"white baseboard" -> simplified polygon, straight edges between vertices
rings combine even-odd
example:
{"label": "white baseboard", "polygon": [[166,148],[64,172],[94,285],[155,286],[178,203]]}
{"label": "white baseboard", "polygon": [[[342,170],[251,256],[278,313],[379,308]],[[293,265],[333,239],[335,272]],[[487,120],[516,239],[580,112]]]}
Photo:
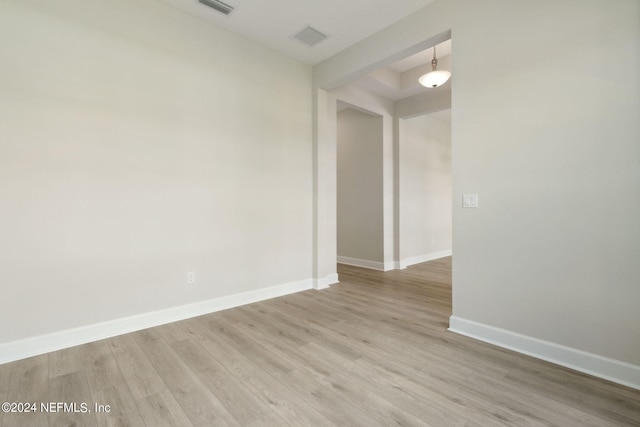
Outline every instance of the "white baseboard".
{"label": "white baseboard", "polygon": [[441,251],[420,255],[421,256],[410,257],[400,261],[397,267],[399,269],[404,269],[412,265],[416,264],[430,261],[445,257],[452,255],[452,250],[444,250],[446,251]]}
{"label": "white baseboard", "polygon": [[337,256],[337,263],[382,271],[389,271],[395,269],[404,269],[412,265],[434,260],[452,255],[452,250],[445,250],[408,258],[400,261],[380,262],[359,259],[341,256]]}
{"label": "white baseboard", "polygon": [[393,262],[379,262],[359,259],[341,256],[337,256],[337,262],[341,264],[349,265],[354,266],[382,271],[388,271],[393,270],[395,266]]}
{"label": "white baseboard", "polygon": [[449,330],[453,332],[553,363],[636,389],[640,389],[640,366],[561,345],[461,318],[451,315]]}
{"label": "white baseboard", "polygon": [[5,363],[107,338],[210,313],[252,303],[311,289],[313,284],[312,279],[289,283],[208,300],[114,320],[62,331],[0,344],[0,364]]}
{"label": "white baseboard", "polygon": [[339,282],[338,273],[332,273],[334,274],[330,274],[323,278],[319,279],[315,279],[314,278],[312,288],[318,290],[325,289],[334,284],[340,283]]}

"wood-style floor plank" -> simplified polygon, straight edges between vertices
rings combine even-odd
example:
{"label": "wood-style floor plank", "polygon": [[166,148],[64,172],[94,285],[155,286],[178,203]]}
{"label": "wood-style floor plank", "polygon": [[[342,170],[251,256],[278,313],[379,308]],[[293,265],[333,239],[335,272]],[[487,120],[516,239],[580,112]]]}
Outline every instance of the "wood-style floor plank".
{"label": "wood-style floor plank", "polygon": [[297,395],[279,379],[275,377],[268,370],[262,369],[251,361],[235,347],[229,345],[202,322],[195,320],[189,320],[182,324],[187,333],[209,354],[223,365],[255,394],[289,425],[296,426],[329,426],[333,424]]}
{"label": "wood-style floor plank", "polygon": [[128,385],[134,399],[140,399],[157,393],[166,390],[166,385],[136,341],[134,334],[129,334],[109,339],[108,342],[115,360],[124,378]]}
{"label": "wood-style floor plank", "polygon": [[142,332],[136,334],[136,339],[156,370],[162,378],[165,384],[194,426],[206,426],[210,425],[223,426],[240,426],[218,399],[202,382],[193,370],[185,364],[167,343],[160,339],[155,339],[150,335],[146,335]]}
{"label": "wood-style floor plank", "polygon": [[10,371],[10,381],[6,397],[6,401],[12,403],[36,403],[36,411],[27,413],[11,412],[5,413],[2,419],[2,425],[8,427],[29,425],[34,427],[49,426],[49,420],[48,413],[41,412],[39,406],[41,402],[49,402],[49,386],[48,355],[41,355],[2,365],[0,365],[0,369]]}
{"label": "wood-style floor plank", "polygon": [[91,392],[93,403],[105,406],[110,405],[102,413],[96,414],[99,427],[123,427],[144,426],[145,424],[138,408],[132,396],[126,383],[119,383],[118,385],[110,386]]}
{"label": "wood-style floor plank", "polygon": [[[246,386],[214,358],[209,355],[206,350],[191,339],[180,341],[171,345],[175,352],[200,380],[219,400],[240,425],[250,425],[269,418],[274,415],[268,406],[261,400]],[[284,420],[279,419],[279,425],[284,424]]]}
{"label": "wood-style floor plank", "polygon": [[174,427],[193,426],[192,422],[169,390],[164,390],[159,392],[151,394],[143,398],[136,401],[137,406],[146,426],[169,427]]}
{"label": "wood-style floor plank", "polygon": [[51,426],[86,426],[88,427],[97,426],[97,420],[87,381],[83,370],[81,369],[65,374],[58,375],[50,379],[49,388],[50,402],[63,403],[62,410],[57,404],[55,412],[51,412],[49,418]]}
{"label": "wood-style floor plank", "polygon": [[[8,398],[8,393],[10,384],[11,374],[11,369],[0,369],[0,403],[6,402]],[[2,421],[4,416],[4,412],[0,410],[0,425],[2,425]],[[10,363],[6,365],[11,365]]]}
{"label": "wood-style floor plank", "polygon": [[384,272],[339,265],[340,284],[321,291],[307,291],[186,320],[7,364],[0,366],[0,401],[18,402],[60,402],[109,405],[109,411],[88,414],[68,413],[0,413],[0,426],[96,425],[101,426],[202,426],[221,425],[244,426],[442,426],[446,427],[541,426],[579,427],[640,426],[640,392],[446,331],[451,310],[451,258],[445,258],[396,271]]}

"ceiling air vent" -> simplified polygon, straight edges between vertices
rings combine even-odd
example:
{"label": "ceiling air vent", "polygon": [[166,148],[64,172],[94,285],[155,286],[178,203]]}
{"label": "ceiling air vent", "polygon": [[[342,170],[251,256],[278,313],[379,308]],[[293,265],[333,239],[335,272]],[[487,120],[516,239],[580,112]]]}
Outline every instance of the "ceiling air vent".
{"label": "ceiling air vent", "polygon": [[234,9],[233,7],[221,1],[217,0],[198,0],[198,2],[202,4],[212,8],[226,15],[229,15]]}
{"label": "ceiling air vent", "polygon": [[328,37],[328,36],[317,30],[309,26],[308,26],[293,36],[294,39],[304,44],[309,47],[313,47],[314,46]]}

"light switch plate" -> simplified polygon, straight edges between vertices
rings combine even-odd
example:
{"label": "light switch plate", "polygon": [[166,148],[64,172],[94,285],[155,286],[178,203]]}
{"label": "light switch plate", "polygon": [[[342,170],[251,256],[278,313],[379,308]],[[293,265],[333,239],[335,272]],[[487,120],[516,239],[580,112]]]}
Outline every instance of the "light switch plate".
{"label": "light switch plate", "polygon": [[463,194],[463,208],[477,208],[478,206],[478,194]]}

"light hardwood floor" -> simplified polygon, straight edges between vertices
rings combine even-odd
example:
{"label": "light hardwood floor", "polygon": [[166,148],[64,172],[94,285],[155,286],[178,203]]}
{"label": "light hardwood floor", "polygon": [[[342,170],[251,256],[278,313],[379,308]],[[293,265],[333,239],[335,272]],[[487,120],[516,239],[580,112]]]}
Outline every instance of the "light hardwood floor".
{"label": "light hardwood floor", "polygon": [[[4,426],[225,426],[534,426],[640,426],[640,392],[445,331],[451,311],[451,259],[447,258],[386,273],[339,265],[341,284],[322,291],[308,291],[88,344],[0,366],[0,402],[86,402],[92,413],[0,413],[0,424]],[[96,414],[94,404],[110,405],[111,411]]]}

